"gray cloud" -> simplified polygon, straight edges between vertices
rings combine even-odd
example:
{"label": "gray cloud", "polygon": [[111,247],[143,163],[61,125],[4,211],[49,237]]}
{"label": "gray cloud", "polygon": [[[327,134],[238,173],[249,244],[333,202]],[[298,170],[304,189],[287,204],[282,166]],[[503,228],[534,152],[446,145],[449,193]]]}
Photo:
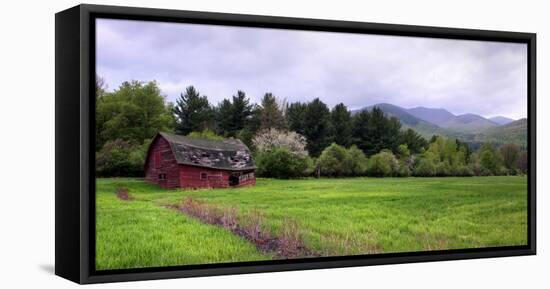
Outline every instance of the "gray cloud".
{"label": "gray cloud", "polygon": [[332,107],[341,101],[352,109],[383,102],[409,107],[421,106],[445,108],[456,114],[475,113],[485,116],[501,115],[516,118],[525,117],[527,113],[527,46],[522,44],[353,34],[218,26],[100,19],[97,24],[97,71],[107,82],[111,90],[126,80],[157,80],[163,93],[173,102],[188,85],[195,85],[214,104],[236,93],[237,89],[244,90],[256,103],[266,91],[291,101],[308,101],[317,96]]}

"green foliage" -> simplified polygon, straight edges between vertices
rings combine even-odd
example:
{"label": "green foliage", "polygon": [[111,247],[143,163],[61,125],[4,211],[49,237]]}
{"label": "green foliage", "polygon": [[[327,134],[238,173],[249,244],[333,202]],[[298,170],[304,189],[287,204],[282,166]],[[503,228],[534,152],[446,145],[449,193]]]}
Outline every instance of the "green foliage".
{"label": "green foliage", "polygon": [[351,114],[342,102],[334,107],[331,111],[331,117],[333,136],[332,138],[335,143],[341,145],[345,147],[349,147],[352,143],[352,129]]}
{"label": "green foliage", "polygon": [[370,157],[368,163],[367,170],[367,174],[371,176],[380,177],[387,177],[391,176],[395,172],[398,167],[398,163],[397,160],[391,151],[387,150],[384,150]]}
{"label": "green foliage", "polygon": [[252,151],[254,151],[256,149],[253,143],[254,134],[252,130],[250,128],[246,127],[238,131],[235,137],[240,140]]}
{"label": "green foliage", "polygon": [[187,137],[200,139],[217,140],[224,140],[224,137],[218,135],[213,131],[209,129],[205,129],[199,132],[192,132],[187,135]]}
{"label": "green foliage", "polygon": [[515,171],[518,167],[518,163],[520,156],[520,149],[518,145],[514,144],[505,144],[507,145],[503,145],[500,149],[500,153],[502,160],[503,164],[510,173],[515,173]]}
{"label": "green foliage", "polygon": [[414,154],[420,153],[427,147],[428,143],[424,138],[413,130],[409,128],[408,129],[402,132],[401,131],[399,143],[404,144],[405,144],[410,151]]}
{"label": "green foliage", "polygon": [[143,170],[146,152],[149,142],[146,142],[141,145],[132,145],[127,141],[120,139],[115,139],[106,143],[99,152],[96,152],[96,174],[99,176],[143,176]]}
{"label": "green foliage", "polygon": [[398,177],[407,177],[411,175],[411,171],[408,164],[406,162],[402,161],[398,161],[396,168],[394,169],[393,176]]}
{"label": "green foliage", "polygon": [[352,176],[361,176],[365,174],[367,169],[368,161],[368,160],[365,154],[356,145],[352,145],[348,150],[349,158],[349,163],[350,171]]}
{"label": "green foliage", "polygon": [[325,149],[317,160],[317,164],[320,175],[336,177],[345,176],[360,176],[365,174],[367,168],[368,160],[364,153],[354,145],[347,149],[340,145],[333,143]]}
{"label": "green foliage", "polygon": [[218,133],[223,135],[230,136],[234,132],[233,117],[233,106],[231,101],[227,99],[222,100],[215,109],[216,119],[216,125]]}
{"label": "green foliage", "polygon": [[496,175],[501,174],[501,161],[499,156],[495,148],[492,144],[485,144],[480,148],[479,158],[479,162],[482,168],[489,172],[489,174]]}
{"label": "green foliage", "polygon": [[420,157],[415,163],[415,168],[414,166],[413,174],[414,176],[423,177],[428,177],[435,176],[436,174],[436,167],[432,159],[431,159],[427,157]]}
{"label": "green foliage", "polygon": [[257,152],[255,159],[257,167],[257,176],[286,179],[291,178],[298,178],[304,176],[312,166],[312,160],[307,156],[292,153],[288,148],[282,147],[278,147],[270,150],[262,151]]}
{"label": "green foliage", "polygon": [[303,136],[305,133],[305,119],[307,107],[306,103],[295,102],[289,105],[286,110],[286,119],[287,125],[290,130],[295,131]]}
{"label": "green foliage", "polygon": [[307,139],[307,147],[309,154],[315,157],[319,156],[326,146],[327,147],[331,142],[331,132],[330,111],[326,104],[317,98],[308,103],[306,109],[304,117],[304,135]]}
{"label": "green foliage", "polygon": [[186,135],[194,131],[200,131],[212,127],[213,111],[206,96],[201,96],[199,92],[192,86],[186,87],[186,92],[181,94],[179,99],[177,101],[173,111],[177,118],[177,122],[175,131],[177,134]]}
{"label": "green foliage", "polygon": [[330,176],[346,176],[352,174],[351,165],[351,158],[346,148],[337,144],[333,143],[324,150],[319,157],[317,161],[321,175]]}
{"label": "green foliage", "polygon": [[394,152],[396,152],[400,139],[400,133],[401,125],[398,119],[394,117],[390,118],[385,117],[384,113],[378,107],[374,107],[371,111],[364,110],[353,116],[353,129],[352,133],[353,139],[353,143],[363,150],[367,156],[369,156],[377,153],[384,149],[388,149]]}
{"label": "green foliage", "polygon": [[[281,166],[286,172],[280,173],[286,177],[305,176],[313,170],[312,160],[307,155],[317,158],[317,174],[332,176],[360,176],[366,174],[376,176],[443,176],[499,175],[527,173],[527,152],[515,144],[506,144],[499,147],[486,143],[464,143],[458,140],[435,135],[428,141],[411,128],[402,131],[399,119],[385,115],[379,106],[352,115],[342,102],[331,110],[317,98],[307,103],[294,102],[288,105],[269,93],[264,94],[260,105],[252,104],[244,92],[240,91],[230,99],[224,99],[215,108],[211,107],[207,97],[201,94],[192,86],[187,87],[178,100],[176,106],[165,101],[156,82],[125,82],[113,92],[107,92],[104,81],[99,75],[96,79],[96,135],[97,173],[102,176],[121,175],[143,175],[144,147],[158,131],[172,131],[192,137],[219,140],[225,137],[235,137],[241,140],[252,150],[260,150],[257,155],[264,158],[264,163],[273,166]],[[296,174],[295,158],[304,158],[307,168]],[[272,150],[272,148],[285,148],[298,157],[286,158],[284,150]],[[508,126],[520,131],[526,119]],[[275,154],[282,157],[279,163],[269,157]],[[278,173],[264,171],[265,175],[275,175]],[[367,161],[367,156],[374,157]]]}
{"label": "green foliage", "polygon": [[253,114],[253,105],[250,104],[250,100],[243,91],[238,90],[237,95],[233,95],[232,100],[224,99],[215,110],[217,114],[215,118],[217,122],[218,133],[227,137],[235,137],[240,130],[247,128]]}
{"label": "green foliage", "polygon": [[260,123],[260,129],[267,129],[271,128],[280,129],[284,128],[285,125],[284,120],[283,113],[277,102],[277,98],[270,93],[266,93],[262,99],[261,104],[259,108],[258,115]]}
{"label": "green foliage", "polygon": [[126,141],[131,145],[140,145],[149,140],[160,131],[170,131],[174,126],[175,121],[171,111],[171,105],[166,103],[164,98],[160,93],[157,83],[153,81],[146,83],[135,81],[122,83],[120,87],[112,92],[103,92],[97,100],[96,107],[96,151],[101,150],[106,142],[118,139]]}
{"label": "green foliage", "polygon": [[246,124],[252,113],[252,106],[249,99],[243,91],[238,91],[236,96],[232,96],[232,124],[231,133],[237,132],[245,128]]}
{"label": "green foliage", "polygon": [[398,146],[397,150],[397,154],[399,158],[400,159],[406,159],[410,157],[410,151],[407,144],[402,144]]}

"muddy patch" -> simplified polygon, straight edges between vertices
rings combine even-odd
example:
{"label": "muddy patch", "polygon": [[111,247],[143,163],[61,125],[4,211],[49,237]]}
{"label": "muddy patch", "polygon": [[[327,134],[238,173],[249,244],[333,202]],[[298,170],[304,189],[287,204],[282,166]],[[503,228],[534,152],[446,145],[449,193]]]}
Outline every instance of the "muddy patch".
{"label": "muddy patch", "polygon": [[212,205],[189,198],[186,198],[181,204],[171,205],[164,206],[164,207],[177,210],[199,220],[204,223],[219,226],[229,230],[234,234],[252,243],[261,251],[265,253],[275,253],[276,257],[280,259],[285,259],[311,257],[319,257],[304,245],[298,225],[295,221],[289,220],[285,221],[279,236],[273,236],[269,231],[264,228],[264,220],[262,214],[257,210],[252,212],[246,222],[240,223],[237,220],[237,211],[234,207],[222,209]]}
{"label": "muddy patch", "polygon": [[130,201],[134,199],[130,194],[128,189],[123,187],[119,187],[121,188],[117,188],[116,191],[117,198],[124,201]]}

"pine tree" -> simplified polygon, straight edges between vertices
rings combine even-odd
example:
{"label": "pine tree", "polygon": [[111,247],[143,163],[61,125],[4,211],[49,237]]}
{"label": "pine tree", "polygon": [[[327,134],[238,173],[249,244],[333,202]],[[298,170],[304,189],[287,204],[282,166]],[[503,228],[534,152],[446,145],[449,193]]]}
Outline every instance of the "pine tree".
{"label": "pine tree", "polygon": [[401,124],[396,117],[387,118],[380,108],[375,107],[370,111],[364,110],[357,114],[353,118],[353,125],[352,134],[353,142],[369,156],[377,153],[384,149],[388,149],[397,153],[397,150],[400,143],[400,134]]}
{"label": "pine tree", "polygon": [[260,129],[266,129],[273,128],[280,129],[284,127],[284,118],[283,113],[277,102],[277,98],[270,93],[266,93],[262,99],[259,113],[260,123]]}
{"label": "pine tree", "polygon": [[243,129],[244,129],[250,120],[252,113],[252,106],[249,99],[243,91],[238,91],[236,95],[232,96],[232,100],[225,99],[217,106],[216,111],[217,130],[219,134],[228,137],[234,137]]}
{"label": "pine tree", "polygon": [[315,157],[319,156],[324,149],[331,143],[331,134],[330,111],[326,104],[317,98],[307,104],[307,106],[304,117],[304,134],[308,141],[307,147],[309,154]]}
{"label": "pine tree", "polygon": [[186,135],[194,131],[201,131],[212,126],[212,109],[206,96],[201,96],[199,92],[192,86],[186,87],[186,92],[181,94],[179,99],[176,101],[176,105],[173,109],[177,119],[175,132],[178,134]]}
{"label": "pine tree", "polygon": [[406,144],[409,150],[414,154],[420,153],[423,150],[427,147],[428,143],[422,136],[417,133],[412,129],[408,128],[406,131],[402,132],[401,133],[399,142],[402,144]]}
{"label": "pine tree", "polygon": [[236,133],[244,128],[252,113],[252,105],[250,105],[250,101],[246,95],[243,91],[238,91],[236,96],[232,96],[232,111],[231,132],[231,136],[234,136]]}
{"label": "pine tree", "polygon": [[224,136],[228,136],[232,133],[232,129],[233,107],[231,102],[229,99],[225,99],[219,103],[215,110],[217,126],[217,133]]}
{"label": "pine tree", "polygon": [[305,115],[307,107],[306,103],[297,102],[289,104],[287,108],[285,118],[286,116],[286,122],[288,127],[290,131],[295,131],[300,134],[304,135],[304,129],[305,131],[304,123]]}
{"label": "pine tree", "polygon": [[333,139],[336,144],[346,147],[350,146],[352,142],[352,135],[351,114],[343,103],[340,103],[333,108],[331,112],[331,119],[333,130]]}

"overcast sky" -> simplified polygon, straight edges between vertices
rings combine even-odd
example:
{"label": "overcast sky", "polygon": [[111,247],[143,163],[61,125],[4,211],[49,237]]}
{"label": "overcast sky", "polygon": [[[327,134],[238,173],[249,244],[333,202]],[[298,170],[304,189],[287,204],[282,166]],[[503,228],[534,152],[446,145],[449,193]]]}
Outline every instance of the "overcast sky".
{"label": "overcast sky", "polygon": [[97,73],[106,80],[109,92],[127,80],[156,80],[169,101],[174,101],[187,86],[193,85],[214,104],[243,90],[254,102],[258,102],[265,92],[269,92],[290,102],[311,100],[317,96],[331,107],[341,102],[353,109],[384,102],[408,108],[420,106],[446,109],[455,114],[474,113],[488,117],[500,115],[516,119],[527,116],[527,46],[523,44],[356,34],[188,24],[102,19],[97,21]]}

